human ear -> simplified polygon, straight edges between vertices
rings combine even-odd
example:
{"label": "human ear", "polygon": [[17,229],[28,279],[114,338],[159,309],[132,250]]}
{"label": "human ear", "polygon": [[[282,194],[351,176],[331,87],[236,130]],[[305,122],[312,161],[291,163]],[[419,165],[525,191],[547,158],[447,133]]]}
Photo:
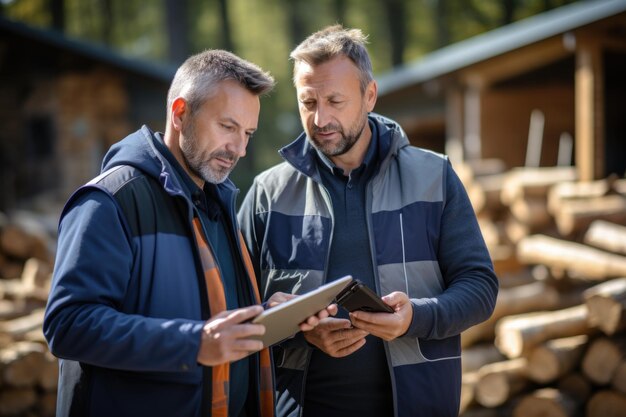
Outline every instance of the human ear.
{"label": "human ear", "polygon": [[368,85],[365,91],[365,98],[367,111],[368,113],[372,111],[373,111],[375,104],[377,100],[377,84],[375,80],[372,80]]}
{"label": "human ear", "polygon": [[178,97],[172,102],[171,109],[171,122],[176,131],[181,131],[183,127],[183,119],[186,113],[186,101],[183,97]]}

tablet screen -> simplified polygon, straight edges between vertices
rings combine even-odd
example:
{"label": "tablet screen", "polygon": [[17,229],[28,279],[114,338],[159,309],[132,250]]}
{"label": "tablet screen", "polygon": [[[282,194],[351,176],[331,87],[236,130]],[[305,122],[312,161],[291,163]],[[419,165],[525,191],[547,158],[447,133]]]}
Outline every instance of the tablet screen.
{"label": "tablet screen", "polygon": [[299,331],[299,324],[326,307],[331,304],[337,294],[349,284],[352,280],[352,276],[345,276],[329,283],[323,285],[314,290],[308,292],[264,311],[253,319],[252,323],[265,325],[266,331],[264,335],[251,337],[255,339],[262,340],[265,347],[272,345],[292,336]]}

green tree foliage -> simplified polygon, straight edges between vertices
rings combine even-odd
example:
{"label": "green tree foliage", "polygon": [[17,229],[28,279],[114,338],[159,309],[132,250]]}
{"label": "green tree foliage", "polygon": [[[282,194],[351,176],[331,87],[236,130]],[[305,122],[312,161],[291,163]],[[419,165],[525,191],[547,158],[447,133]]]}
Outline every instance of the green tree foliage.
{"label": "green tree foliage", "polygon": [[375,73],[380,74],[443,46],[576,0],[270,0],[0,0],[0,11],[5,17],[38,26],[62,30],[69,36],[107,45],[128,56],[160,62],[177,63],[188,54],[211,48],[228,49],[272,72],[278,83],[275,92],[263,100],[259,131],[249,146],[248,155],[234,175],[235,180],[245,192],[255,174],[280,160],[276,149],[292,141],[301,130],[291,78],[291,64],[288,58],[290,50],[312,32],[331,24],[340,23],[348,27],[358,27],[368,34]]}

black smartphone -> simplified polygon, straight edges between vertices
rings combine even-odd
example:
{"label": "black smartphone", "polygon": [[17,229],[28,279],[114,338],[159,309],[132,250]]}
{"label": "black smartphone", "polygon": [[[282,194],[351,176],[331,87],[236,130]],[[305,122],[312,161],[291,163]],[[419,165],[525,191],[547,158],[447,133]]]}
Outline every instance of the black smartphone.
{"label": "black smartphone", "polygon": [[385,304],[377,294],[364,284],[358,280],[355,279],[336,296],[336,303],[351,312],[353,311],[360,310],[368,312],[384,312],[393,313],[394,311],[389,305]]}

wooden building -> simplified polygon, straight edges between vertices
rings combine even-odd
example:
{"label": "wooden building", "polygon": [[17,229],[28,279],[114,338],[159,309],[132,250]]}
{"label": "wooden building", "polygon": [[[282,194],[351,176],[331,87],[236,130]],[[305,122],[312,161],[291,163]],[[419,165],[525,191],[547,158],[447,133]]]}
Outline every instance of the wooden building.
{"label": "wooden building", "polygon": [[452,159],[500,158],[509,167],[532,165],[538,166],[575,165],[580,180],[599,179],[613,173],[623,176],[626,170],[626,114],[623,109],[626,87],[626,0],[597,0],[574,3],[517,22],[438,50],[414,62],[379,77],[379,98],[376,111],[394,118],[401,123],[414,144],[449,154]]}
{"label": "wooden building", "polygon": [[160,130],[164,126],[166,93],[176,69],[126,58],[104,47],[69,38],[58,32],[35,28],[0,18],[0,136],[0,211],[13,208],[35,195],[45,195],[64,201],[74,189],[98,173],[102,156],[109,146],[144,124]]}

